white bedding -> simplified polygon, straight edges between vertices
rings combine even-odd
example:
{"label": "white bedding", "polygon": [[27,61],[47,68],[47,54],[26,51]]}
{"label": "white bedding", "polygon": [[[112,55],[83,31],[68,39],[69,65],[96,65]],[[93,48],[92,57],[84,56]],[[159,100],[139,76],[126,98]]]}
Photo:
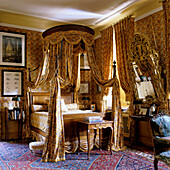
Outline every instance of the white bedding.
{"label": "white bedding", "polygon": [[[48,112],[42,111],[38,112],[38,111],[31,113],[30,117],[31,123],[31,125],[46,132],[47,126],[48,116]],[[63,116],[80,114],[85,114],[94,113],[98,113],[96,112],[92,112],[92,110],[69,110],[65,112],[62,112]]]}

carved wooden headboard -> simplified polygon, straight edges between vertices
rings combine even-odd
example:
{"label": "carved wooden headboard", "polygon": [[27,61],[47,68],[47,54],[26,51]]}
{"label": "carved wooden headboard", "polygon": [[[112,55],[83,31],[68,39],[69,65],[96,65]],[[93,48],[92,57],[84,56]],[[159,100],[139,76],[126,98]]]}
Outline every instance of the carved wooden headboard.
{"label": "carved wooden headboard", "polygon": [[[47,104],[47,100],[46,99],[50,100],[49,99],[50,97],[50,93],[46,92],[30,92],[30,104],[33,105],[40,105]],[[65,103],[67,104],[75,102],[74,101],[74,93],[62,93],[62,94],[61,98],[64,99]]]}

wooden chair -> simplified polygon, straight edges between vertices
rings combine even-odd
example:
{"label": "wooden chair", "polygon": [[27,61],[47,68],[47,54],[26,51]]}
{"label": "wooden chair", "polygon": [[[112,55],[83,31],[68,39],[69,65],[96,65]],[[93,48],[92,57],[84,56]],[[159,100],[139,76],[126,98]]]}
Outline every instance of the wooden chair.
{"label": "wooden chair", "polygon": [[164,114],[165,113],[160,113],[153,118],[152,118],[150,122],[153,136],[154,148],[154,166],[155,170],[159,169],[158,168],[158,161],[162,161],[168,165],[169,167],[170,165],[170,115]]}

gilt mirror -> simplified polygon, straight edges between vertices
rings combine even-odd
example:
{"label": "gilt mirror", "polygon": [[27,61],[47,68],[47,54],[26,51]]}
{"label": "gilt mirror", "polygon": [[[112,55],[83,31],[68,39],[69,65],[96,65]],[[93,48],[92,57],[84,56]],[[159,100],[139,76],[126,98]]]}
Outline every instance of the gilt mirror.
{"label": "gilt mirror", "polygon": [[165,102],[165,92],[163,88],[162,82],[159,69],[159,56],[157,52],[153,49],[150,46],[150,44],[147,37],[141,34],[137,33],[136,35],[135,33],[129,45],[130,49],[130,54],[128,60],[132,72],[134,83],[135,99],[144,101],[149,100],[147,101],[151,103],[149,104],[156,103],[160,103]]}

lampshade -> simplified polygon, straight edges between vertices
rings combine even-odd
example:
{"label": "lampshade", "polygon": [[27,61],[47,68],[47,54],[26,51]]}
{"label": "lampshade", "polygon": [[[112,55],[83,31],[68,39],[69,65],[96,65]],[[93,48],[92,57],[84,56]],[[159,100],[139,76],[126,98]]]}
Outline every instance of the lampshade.
{"label": "lampshade", "polygon": [[16,97],[12,97],[12,101],[20,101],[20,97],[14,96]]}
{"label": "lampshade", "polygon": [[88,97],[82,97],[82,100],[90,100],[90,98]]}

